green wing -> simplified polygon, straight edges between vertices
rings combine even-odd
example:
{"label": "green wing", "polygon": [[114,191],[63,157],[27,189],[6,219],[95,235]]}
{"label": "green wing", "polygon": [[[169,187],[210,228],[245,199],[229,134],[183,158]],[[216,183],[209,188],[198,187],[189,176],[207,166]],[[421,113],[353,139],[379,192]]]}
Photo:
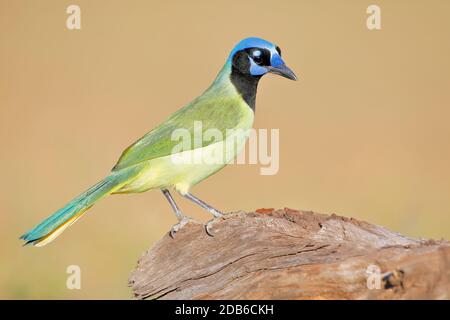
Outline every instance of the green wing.
{"label": "green wing", "polygon": [[[246,119],[252,111],[240,96],[212,98],[207,96],[200,96],[189,104],[176,112],[163,123],[148,133],[125,150],[112,171],[118,170],[135,165],[139,163],[153,159],[170,155],[174,147],[181,141],[172,139],[172,132],[177,129],[185,129],[190,132],[192,150],[199,146],[194,143],[194,121],[201,121],[203,131],[210,128],[214,128],[220,130],[224,139],[225,137],[226,129],[239,128],[244,119]],[[212,143],[220,142],[217,140],[211,141],[203,141],[201,147],[204,147]]]}

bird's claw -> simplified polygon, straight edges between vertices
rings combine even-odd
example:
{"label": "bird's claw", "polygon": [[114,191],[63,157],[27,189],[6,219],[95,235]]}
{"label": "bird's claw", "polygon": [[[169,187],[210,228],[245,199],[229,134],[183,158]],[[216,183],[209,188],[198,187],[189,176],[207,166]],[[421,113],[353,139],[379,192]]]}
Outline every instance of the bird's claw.
{"label": "bird's claw", "polygon": [[170,231],[170,236],[174,239],[176,233],[181,230],[184,226],[192,220],[191,218],[184,216],[177,224],[173,225]]}
{"label": "bird's claw", "polygon": [[208,221],[205,225],[205,230],[208,235],[212,237],[214,237],[214,234],[213,234],[211,229],[214,222],[219,219],[223,219],[226,215],[226,214],[216,210],[214,214],[214,218]]}
{"label": "bird's claw", "polygon": [[216,219],[212,219],[208,221],[205,225],[205,230],[207,234],[208,235],[212,237],[214,237],[214,235],[211,231],[211,228],[212,224],[215,220]]}
{"label": "bird's claw", "polygon": [[[226,218],[228,214],[226,213],[222,213],[218,211],[216,211],[214,215],[215,217],[207,222],[205,225],[205,230],[208,235],[212,237],[214,237],[214,235],[212,231],[212,226],[216,220],[222,219],[226,219]],[[186,216],[185,215],[177,224],[173,225],[169,233],[170,237],[174,238],[176,233],[180,231],[185,225],[194,220],[190,218]]]}

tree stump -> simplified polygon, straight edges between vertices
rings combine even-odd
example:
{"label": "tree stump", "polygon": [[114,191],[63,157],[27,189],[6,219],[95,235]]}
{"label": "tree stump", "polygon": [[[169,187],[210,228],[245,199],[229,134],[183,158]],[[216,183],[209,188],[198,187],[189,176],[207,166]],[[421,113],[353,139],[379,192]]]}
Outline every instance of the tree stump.
{"label": "tree stump", "polygon": [[381,227],[350,218],[294,210],[286,208],[281,210],[260,209],[255,212],[235,212],[214,220],[211,226],[212,236],[207,234],[202,223],[190,222],[176,234],[174,239],[167,234],[141,257],[129,280],[134,296],[139,299],[360,299],[450,299],[450,242],[442,240],[438,241],[409,238]]}

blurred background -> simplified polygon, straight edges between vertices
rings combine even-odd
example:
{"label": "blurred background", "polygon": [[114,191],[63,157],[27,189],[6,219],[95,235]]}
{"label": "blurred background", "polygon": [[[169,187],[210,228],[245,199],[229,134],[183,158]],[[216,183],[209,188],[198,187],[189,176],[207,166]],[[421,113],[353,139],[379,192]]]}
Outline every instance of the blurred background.
{"label": "blurred background", "polygon": [[[23,247],[19,236],[106,175],[115,163],[123,149],[203,91],[213,80],[234,45],[244,37],[259,36],[279,45],[288,64],[299,76],[298,83],[267,75],[260,83],[257,100],[255,128],[280,128],[280,171],[274,176],[260,176],[258,164],[229,166],[193,189],[196,195],[224,211],[290,207],[363,219],[413,237],[450,239],[450,128],[449,124],[450,108],[450,0],[367,1],[363,0],[269,1],[118,1],[106,0],[48,1],[0,0],[0,169],[3,182],[0,186],[0,298],[109,299],[131,298],[126,280],[141,254],[167,232],[177,220],[160,192],[111,196],[100,202],[82,219],[55,241],[43,248]],[[366,26],[366,9],[371,3],[381,6],[382,30],[369,31]],[[81,7],[81,30],[68,30],[66,8],[73,3]],[[73,263],[81,268],[81,290],[68,290],[66,268]],[[210,215],[178,197],[179,204],[185,212],[196,219],[206,221]]]}

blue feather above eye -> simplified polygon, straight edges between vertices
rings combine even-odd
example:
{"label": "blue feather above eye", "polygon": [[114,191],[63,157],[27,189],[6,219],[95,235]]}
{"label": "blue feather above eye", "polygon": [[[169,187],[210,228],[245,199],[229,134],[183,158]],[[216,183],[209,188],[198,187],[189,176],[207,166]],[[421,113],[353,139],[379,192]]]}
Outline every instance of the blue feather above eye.
{"label": "blue feather above eye", "polygon": [[276,46],[273,44],[263,39],[255,37],[251,37],[242,40],[235,46],[230,55],[231,58],[236,52],[250,48],[255,48],[253,47],[262,48],[266,48],[270,50],[271,51],[275,51]]}

